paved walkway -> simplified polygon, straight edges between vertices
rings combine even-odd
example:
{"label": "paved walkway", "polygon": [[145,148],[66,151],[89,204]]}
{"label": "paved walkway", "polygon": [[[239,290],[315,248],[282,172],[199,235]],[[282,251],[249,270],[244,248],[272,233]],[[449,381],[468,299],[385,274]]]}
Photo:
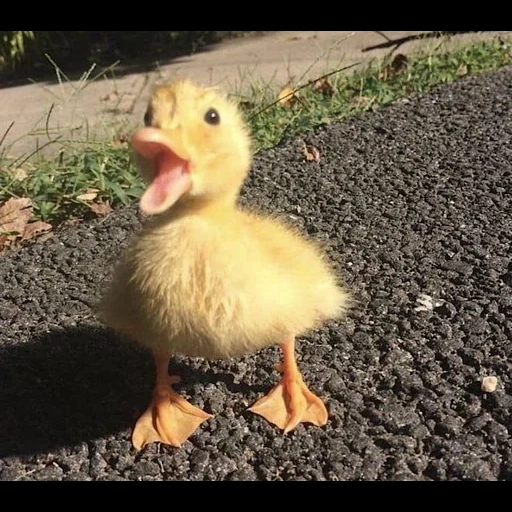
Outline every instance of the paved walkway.
{"label": "paved walkway", "polygon": [[395,41],[405,40],[398,51],[407,54],[426,47],[434,49],[443,41],[452,46],[512,32],[492,32],[459,34],[448,39],[430,38],[419,40],[415,37],[429,32],[405,31],[374,32],[370,31],[286,31],[225,42],[193,55],[179,58],[167,63],[155,64],[150,71],[120,74],[114,79],[105,77],[92,81],[64,83],[39,83],[0,89],[0,135],[15,121],[4,142],[4,146],[12,156],[30,152],[48,141],[47,127],[52,138],[61,133],[67,139],[82,140],[88,136],[109,136],[111,132],[104,129],[118,123],[137,122],[141,118],[151,86],[157,80],[174,76],[188,76],[204,83],[222,84],[231,92],[239,92],[254,79],[281,85],[291,80],[295,83],[314,77],[347,64],[384,57],[392,48],[385,37]]}

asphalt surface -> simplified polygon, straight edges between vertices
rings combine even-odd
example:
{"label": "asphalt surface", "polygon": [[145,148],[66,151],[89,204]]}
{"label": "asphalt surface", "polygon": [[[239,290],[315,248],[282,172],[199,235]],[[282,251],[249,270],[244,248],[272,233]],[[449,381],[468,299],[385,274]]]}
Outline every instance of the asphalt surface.
{"label": "asphalt surface", "polygon": [[[0,258],[0,433],[0,479],[62,480],[324,480],[512,480],[512,255],[511,251],[512,213],[512,72],[510,68],[487,76],[471,77],[382,110],[319,130],[304,139],[321,151],[320,163],[304,162],[298,140],[257,157],[243,200],[294,217],[308,233],[329,243],[329,252],[359,302],[347,319],[304,337],[298,347],[300,369],[311,388],[326,400],[331,418],[324,429],[302,425],[287,436],[244,409],[274,385],[279,375],[272,369],[280,354],[274,347],[246,358],[223,362],[179,358],[172,366],[184,379],[178,389],[192,402],[217,416],[204,424],[180,450],[154,444],[137,454],[130,446],[131,425],[148,403],[153,382],[153,369],[148,354],[105,331],[94,318],[91,307],[100,294],[118,252],[139,223],[135,207],[118,211],[104,219],[79,226]],[[484,376],[497,376],[499,385],[494,393],[481,392],[480,383]],[[432,307],[419,304],[423,294],[432,297]]]}

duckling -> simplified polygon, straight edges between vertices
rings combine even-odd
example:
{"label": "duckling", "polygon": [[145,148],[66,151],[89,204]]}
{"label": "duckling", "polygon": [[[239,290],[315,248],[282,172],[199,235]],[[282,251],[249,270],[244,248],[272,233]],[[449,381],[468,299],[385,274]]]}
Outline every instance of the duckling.
{"label": "duckling", "polygon": [[213,359],[235,358],[277,343],[282,349],[281,379],[273,389],[248,409],[288,433],[303,421],[320,427],[327,423],[328,413],[322,400],[309,390],[300,373],[295,359],[295,338],[343,314],[348,308],[349,296],[316,245],[283,221],[242,208],[238,203],[239,193],[252,164],[251,137],[236,103],[220,90],[200,86],[186,79],[154,88],[144,120],[146,125],[132,133],[131,142],[141,175],[148,184],[138,205],[150,218],[123,255],[114,272],[112,283],[100,302],[99,313],[104,323],[114,330],[132,338],[152,352],[156,370],[156,382],[151,403],[136,423],[132,435],[133,446],[139,451],[148,443],[159,442],[178,447],[211,415],[193,405],[171,388],[180,378],[168,375],[169,362],[174,354]]}

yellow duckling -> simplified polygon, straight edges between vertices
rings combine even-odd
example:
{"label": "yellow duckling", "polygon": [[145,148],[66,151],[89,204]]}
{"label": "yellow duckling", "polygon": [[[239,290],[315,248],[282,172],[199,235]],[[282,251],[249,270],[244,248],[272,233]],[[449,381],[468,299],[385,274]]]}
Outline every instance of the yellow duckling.
{"label": "yellow duckling", "polygon": [[268,394],[249,409],[287,432],[303,421],[321,426],[327,423],[328,414],[323,402],[308,389],[299,372],[295,358],[295,338],[326,320],[340,316],[346,310],[349,296],[341,287],[317,247],[281,221],[241,209],[237,203],[240,189],[251,165],[250,137],[236,104],[217,90],[198,86],[187,80],[155,88],[145,116],[145,126],[133,134],[131,144],[137,156],[141,174],[149,184],[140,201],[141,211],[154,216],[135,239],[116,268],[112,284],[100,303],[100,315],[107,326],[131,337],[152,351],[156,367],[156,385],[151,403],[136,423],[132,437],[133,446],[138,449],[156,441],[179,447],[210,415],[191,404],[171,388],[180,378],[168,375],[168,365],[173,354],[211,358],[230,358],[243,355],[279,343],[283,354],[282,379]]}

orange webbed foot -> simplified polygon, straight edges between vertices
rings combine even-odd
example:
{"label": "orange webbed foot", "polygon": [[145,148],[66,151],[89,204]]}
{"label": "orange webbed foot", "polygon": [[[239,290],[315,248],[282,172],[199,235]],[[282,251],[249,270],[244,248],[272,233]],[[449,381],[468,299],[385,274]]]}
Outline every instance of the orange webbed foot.
{"label": "orange webbed foot", "polygon": [[[133,445],[138,451],[150,443],[158,442],[177,447],[181,446],[196,430],[202,423],[212,416],[191,404],[170,387],[168,389],[157,387],[153,394],[153,399],[144,413],[138,420],[133,431],[132,438]],[[170,383],[174,384],[179,381],[179,377],[170,377]]]}
{"label": "orange webbed foot", "polygon": [[[157,385],[154,391],[152,400],[145,412],[141,415],[136,424],[132,436],[132,444],[139,451],[149,443],[160,442],[177,448],[186,441],[203,422],[213,416],[194,406],[168,386]],[[179,377],[169,377],[170,384],[179,382]]]}
{"label": "orange webbed foot", "polygon": [[326,424],[328,419],[328,412],[322,400],[308,389],[299,374],[292,379],[284,375],[279,383],[267,395],[256,402],[249,410],[263,417],[287,433],[294,429],[300,423],[310,423],[318,426],[322,426]]}
{"label": "orange webbed foot", "polygon": [[284,356],[283,364],[279,365],[277,369],[283,372],[282,380],[266,396],[256,402],[249,410],[261,416],[281,429],[286,433],[292,430],[300,423],[309,423],[319,426],[324,426],[328,420],[328,412],[322,400],[308,389],[297,367],[294,354],[294,338],[281,345]]}

